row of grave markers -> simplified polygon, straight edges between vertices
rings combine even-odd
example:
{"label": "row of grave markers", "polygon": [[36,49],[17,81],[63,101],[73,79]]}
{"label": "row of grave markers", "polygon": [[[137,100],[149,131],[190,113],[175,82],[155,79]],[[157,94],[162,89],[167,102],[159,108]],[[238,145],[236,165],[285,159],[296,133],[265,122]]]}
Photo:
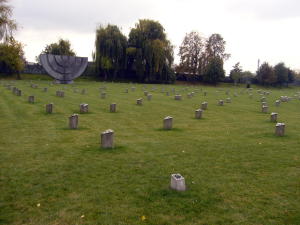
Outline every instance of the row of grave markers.
{"label": "row of grave markers", "polygon": [[[170,187],[175,190],[180,191],[186,191],[185,178],[180,174],[171,174]],[[101,140],[100,140],[102,148],[114,148],[114,130],[109,129],[101,133]],[[78,129],[78,114],[74,114],[69,117],[69,125],[70,129]],[[173,117],[168,116],[163,119],[163,129],[168,130],[173,129]],[[208,102],[202,102],[201,109],[195,110],[195,118],[199,119],[203,117],[202,116],[203,110],[207,110]],[[283,136],[285,129],[285,123],[277,123],[276,125],[275,134],[279,136]],[[280,100],[276,100],[275,105],[279,106],[281,102],[287,102],[291,100],[291,98],[287,96],[281,96]],[[80,113],[88,113],[88,104],[82,103],[80,106]],[[262,112],[267,112],[268,108],[265,97],[261,98],[262,104]],[[53,113],[53,103],[51,103],[46,105],[46,113]],[[273,112],[270,116],[271,122],[277,122],[277,118],[278,114]],[[18,96],[22,96],[22,91],[15,87],[13,89],[13,93]],[[116,103],[110,104],[110,112],[116,112]],[[64,91],[57,91],[56,95],[60,97],[64,97]],[[143,94],[149,98],[147,99],[151,101],[152,95],[145,91]],[[29,96],[28,100],[30,103],[34,103],[34,96]],[[182,95],[175,95],[175,100],[182,100]],[[221,107],[224,105],[224,101],[220,99],[218,103]],[[140,105],[142,104],[142,98],[137,99],[137,104]],[[226,102],[231,104],[231,99],[227,97]],[[188,94],[188,97],[192,97],[194,94],[193,92]],[[37,85],[32,84],[31,87],[33,88],[37,88]],[[269,92],[264,92],[263,95],[269,95]],[[102,93],[103,98],[105,98],[105,93]],[[252,98],[252,92],[248,97]],[[47,88],[44,88],[44,91],[47,92]],[[204,95],[208,94],[205,91]],[[85,94],[85,91],[81,93]],[[228,95],[228,92],[225,93]]]}
{"label": "row of grave markers", "polygon": [[[275,134],[279,136],[283,136],[284,134],[285,123],[277,123],[276,125],[276,129]],[[203,110],[207,109],[207,102],[203,102],[201,107],[202,108],[195,111],[195,118],[199,119],[202,118],[202,114]],[[287,96],[281,96],[280,100],[276,100],[275,105],[278,106],[280,105],[280,102],[286,102],[290,101],[291,98]],[[268,107],[266,103],[266,99],[267,98],[263,97],[261,98],[262,104],[262,112],[266,113],[267,111],[268,113]],[[88,104],[84,103],[80,104],[80,113],[87,113],[88,111]],[[52,113],[53,111],[53,103],[51,103],[46,105],[46,112],[48,113]],[[22,95],[22,91],[15,87],[13,87],[13,93],[17,95],[17,96],[21,96]],[[271,120],[272,122],[277,121],[277,113],[271,113]],[[116,103],[114,103],[110,105],[110,112],[116,112]],[[144,95],[147,96],[147,99],[150,100],[152,99],[152,95],[147,92],[149,91],[144,91]],[[64,92],[62,91],[57,91],[56,96],[60,97],[64,97]],[[28,100],[30,103],[34,103],[35,99],[34,96],[30,96],[29,95]],[[174,99],[177,100],[182,100],[182,96],[180,95],[175,95]],[[142,103],[143,99],[141,98],[137,100],[137,105],[142,105]],[[267,92],[263,92],[263,94],[258,89],[258,93],[262,94],[262,95],[268,95],[271,93]],[[224,104],[224,100],[219,100],[218,105],[223,106]],[[39,87],[35,84],[31,84],[32,89],[33,88],[37,88]],[[231,103],[231,99],[227,97],[226,101],[227,103]],[[194,92],[192,92],[187,95],[193,97],[194,96]],[[106,93],[101,93],[102,97],[105,98]],[[87,93],[85,89],[83,89],[82,94],[83,94]],[[135,92],[135,87],[132,87],[131,90]],[[42,89],[46,92],[47,92],[47,88]],[[101,87],[100,90],[107,89],[102,87]],[[229,93],[227,90],[226,92],[227,96]],[[252,93],[248,94],[252,96]],[[10,85],[7,86],[10,88]],[[203,93],[206,95],[206,92]],[[167,127],[171,127],[173,126],[169,126]],[[169,121],[167,124],[170,123]]]}

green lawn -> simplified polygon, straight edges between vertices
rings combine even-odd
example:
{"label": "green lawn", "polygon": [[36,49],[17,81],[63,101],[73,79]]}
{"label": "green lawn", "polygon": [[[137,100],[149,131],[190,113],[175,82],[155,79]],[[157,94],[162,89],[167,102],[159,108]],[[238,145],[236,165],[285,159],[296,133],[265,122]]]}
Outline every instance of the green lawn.
{"label": "green lawn", "polygon": [[[225,86],[215,87],[200,86],[146,85],[148,90],[154,96],[149,102],[143,94],[143,84],[108,83],[79,80],[73,85],[49,85],[49,80],[36,80],[32,82],[39,85],[37,89],[31,88],[29,80],[15,81],[15,86],[24,91],[21,97],[16,96],[3,85],[12,81],[2,80],[0,87],[0,224],[29,225],[98,225],[183,224],[189,225],[200,224],[213,225],[217,224],[256,225],[300,225],[300,102],[297,98],[276,108],[274,102],[282,95],[294,96],[300,89],[295,88],[283,89],[268,89],[271,93],[267,98],[270,112],[279,112],[279,122],[286,122],[286,134],[283,138],[274,135],[275,123],[270,122],[270,114],[261,113],[260,95],[257,93],[258,87],[253,88],[253,99],[249,98],[244,86],[238,87]],[[89,103],[90,113],[79,115],[79,130],[68,130],[68,117],[74,113],[79,113],[79,103]],[[184,192],[177,192],[169,189],[171,173],[180,173],[185,177],[188,190]],[[115,149],[100,149],[100,133],[111,128],[115,131]],[[169,115],[174,117],[174,129],[170,131],[162,131],[162,120]],[[194,114],[204,100],[208,102],[208,109],[200,120],[194,119]],[[170,92],[173,87],[184,96],[182,101],[174,101],[174,93],[168,96],[160,91],[163,87]],[[217,101],[229,97],[224,93],[228,88],[233,103],[218,106]],[[45,114],[45,104],[54,102],[54,114]],[[117,103],[117,113],[109,113],[109,105],[113,102]],[[101,99],[99,87],[106,87],[107,99]],[[87,90],[87,94],[73,93],[73,87]],[[30,104],[27,100],[29,95],[36,95],[36,104]],[[55,92],[61,89],[65,91],[65,98],[56,97]],[[136,106],[136,98],[144,97],[144,106]],[[198,91],[193,98],[189,99],[185,96],[192,91]],[[131,86],[137,87],[135,93],[130,90]],[[48,87],[48,92],[42,92],[43,87]],[[200,90],[209,92],[206,97]],[[124,93],[125,88],[129,88],[129,94]],[[155,86],[158,90],[150,91]],[[238,93],[237,97],[233,96],[234,92]]]}

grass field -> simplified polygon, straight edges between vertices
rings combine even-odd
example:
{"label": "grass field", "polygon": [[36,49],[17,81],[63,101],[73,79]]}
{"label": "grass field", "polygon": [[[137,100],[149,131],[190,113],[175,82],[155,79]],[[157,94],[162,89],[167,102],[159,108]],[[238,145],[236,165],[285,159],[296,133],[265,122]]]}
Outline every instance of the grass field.
{"label": "grass field", "polygon": [[[279,112],[279,122],[286,122],[286,136],[278,137],[274,135],[275,123],[270,122],[270,114],[261,113],[260,95],[257,93],[258,87],[253,89],[253,99],[250,99],[244,87],[223,86],[219,87],[167,85],[147,85],[147,89],[154,96],[149,102],[143,93],[142,84],[108,83],[85,81],[79,81],[72,85],[66,86],[58,85],[50,86],[47,80],[33,80],[38,89],[31,88],[28,80],[15,81],[14,85],[24,92],[20,98],[2,85],[11,82],[2,80],[0,88],[0,122],[1,126],[0,145],[0,224],[29,225],[124,225],[157,224],[174,225],[180,224],[193,225],[198,224],[213,225],[217,224],[272,225],[300,225],[300,102],[297,98],[276,108],[274,102],[282,95],[294,96],[300,89],[267,89],[272,92],[267,98],[270,112]],[[177,192],[169,189],[171,173],[180,173],[185,177],[188,190],[184,192]],[[79,103],[88,103],[90,112],[79,116],[79,130],[68,130],[68,117],[74,113],[79,113]],[[113,129],[115,133],[115,149],[100,149],[100,133],[108,129]],[[162,130],[162,120],[168,115],[174,118],[174,129],[169,131]],[[194,114],[204,100],[208,102],[208,110],[204,111],[203,119],[198,120],[194,118]],[[173,88],[184,96],[182,101],[175,101],[173,93],[169,96],[161,92],[162,87],[169,91]],[[54,102],[54,114],[45,114],[45,104]],[[230,97],[232,102],[219,107],[216,101]],[[109,105],[113,102],[117,103],[117,113],[109,113]],[[101,99],[99,87],[106,87],[107,99]],[[73,93],[73,87],[87,90],[87,94]],[[56,97],[55,92],[61,89],[65,91],[65,98]],[[30,94],[36,96],[36,103],[30,104],[27,99]],[[136,106],[136,99],[141,97],[145,100],[143,106]],[[187,99],[186,94],[193,91],[198,91],[193,98]],[[132,86],[136,86],[136,92],[130,91]],[[48,87],[48,92],[42,92],[43,87]],[[225,93],[226,89],[231,91],[228,97]],[[208,91],[207,97],[203,95],[203,91]],[[129,88],[129,93],[124,93],[125,88]],[[150,91],[155,86],[158,90]],[[238,97],[232,96],[236,92]]]}

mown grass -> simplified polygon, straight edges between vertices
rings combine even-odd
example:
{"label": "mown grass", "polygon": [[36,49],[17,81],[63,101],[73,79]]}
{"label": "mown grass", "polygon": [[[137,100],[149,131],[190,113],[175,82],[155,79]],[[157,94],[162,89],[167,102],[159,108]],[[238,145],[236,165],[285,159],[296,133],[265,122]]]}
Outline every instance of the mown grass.
{"label": "mown grass", "polygon": [[[1,81],[0,94],[0,122],[1,126],[0,145],[0,224],[28,225],[95,224],[107,225],[126,224],[204,224],[243,224],[247,225],[300,224],[300,101],[295,99],[278,107],[273,106],[275,101],[281,95],[293,96],[300,89],[268,89],[272,92],[267,98],[271,111],[279,112],[279,122],[286,122],[286,136],[277,138],[274,134],[275,124],[269,121],[269,114],[260,113],[261,102],[256,87],[253,91],[253,99],[249,98],[244,87],[217,87],[161,85],[147,85],[147,89],[154,95],[150,102],[143,95],[142,84],[110,83],[78,81],[73,85],[58,85],[50,86],[48,80],[33,80],[40,88],[31,89],[29,80],[15,81],[15,85],[23,91],[23,96],[17,97],[2,85],[12,81]],[[185,193],[169,190],[170,173],[181,173],[185,178],[188,189]],[[79,130],[68,130],[68,117],[73,113],[79,112],[79,103],[89,103],[90,113],[79,115]],[[100,132],[110,128],[115,131],[115,148],[111,150],[100,149]],[[208,102],[208,110],[204,112],[204,118],[199,120],[194,119],[194,112],[204,100]],[[174,117],[174,129],[170,131],[162,130],[162,119],[169,115]],[[169,91],[174,88],[183,95],[183,101],[175,101],[172,94],[168,96],[160,91],[164,88]],[[218,106],[216,101],[228,97],[224,92],[229,89],[232,103]],[[54,113],[49,115],[45,113],[45,104],[54,102]],[[107,99],[100,99],[99,87],[107,87]],[[117,103],[117,113],[109,113],[109,103]],[[61,89],[65,90],[65,98],[55,97],[55,91]],[[35,95],[37,103],[31,104],[27,102],[28,95]],[[87,94],[73,93],[73,87],[87,90]],[[136,99],[141,97],[145,100],[143,106],[135,105]],[[198,90],[194,98],[188,99],[186,93]],[[208,96],[203,96],[200,88],[208,92]],[[135,93],[130,90],[131,86],[137,87]],[[48,92],[43,92],[42,87],[48,87]],[[124,93],[125,88],[129,88],[129,94]],[[153,86],[157,87],[157,91],[151,91]],[[234,92],[238,93],[238,97],[233,96]]]}

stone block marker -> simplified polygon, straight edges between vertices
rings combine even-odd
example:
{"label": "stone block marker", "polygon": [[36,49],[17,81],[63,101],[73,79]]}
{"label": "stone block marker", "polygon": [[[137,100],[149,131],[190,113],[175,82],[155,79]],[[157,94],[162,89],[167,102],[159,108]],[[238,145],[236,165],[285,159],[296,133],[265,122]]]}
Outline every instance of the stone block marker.
{"label": "stone block marker", "polygon": [[56,91],[56,96],[59,97],[64,97],[65,95],[64,96],[64,91]]}
{"label": "stone block marker", "polygon": [[172,129],[173,125],[173,118],[170,116],[168,116],[164,118],[163,123],[163,129],[168,130]]}
{"label": "stone block marker", "polygon": [[144,91],[144,96],[148,96],[148,91]]}
{"label": "stone block marker", "polygon": [[267,106],[267,102],[261,102],[262,107],[263,106]]}
{"label": "stone block marker", "polygon": [[177,191],[186,191],[185,178],[180,174],[171,174],[170,188]]}
{"label": "stone block marker", "polygon": [[231,98],[227,98],[226,101],[226,103],[231,103]]}
{"label": "stone block marker", "polygon": [[280,100],[276,100],[275,102],[275,106],[279,107],[281,102]]}
{"label": "stone block marker", "polygon": [[19,89],[16,90],[16,95],[18,96],[22,96],[22,91]]}
{"label": "stone block marker", "polygon": [[53,103],[49,103],[51,104],[46,104],[46,113],[52,114],[53,110]]}
{"label": "stone block marker", "polygon": [[174,99],[177,100],[182,100],[182,96],[180,95],[175,95]]}
{"label": "stone block marker", "polygon": [[277,119],[278,113],[272,112],[270,116],[271,123],[272,122],[277,122]]}
{"label": "stone block marker", "polygon": [[207,110],[208,106],[208,103],[207,102],[203,102],[201,105],[201,109],[203,110]]}
{"label": "stone block marker", "polygon": [[147,100],[150,101],[152,100],[152,94],[148,94],[147,96]]}
{"label": "stone block marker", "polygon": [[101,93],[101,98],[104,99],[106,98],[106,93],[104,92]]}
{"label": "stone block marker", "polygon": [[195,112],[195,118],[197,119],[201,119],[202,118],[203,110],[201,109],[197,109]]}
{"label": "stone block marker", "polygon": [[48,88],[46,86],[44,89],[43,87],[43,92],[47,92],[48,90]]}
{"label": "stone block marker", "polygon": [[80,105],[80,113],[88,113],[88,104],[83,103],[81,104]]}
{"label": "stone block marker", "polygon": [[131,87],[131,91],[134,92],[136,88],[135,87]]}
{"label": "stone block marker", "polygon": [[143,100],[144,99],[140,98],[136,100],[136,104],[138,105],[142,105],[143,104]]}
{"label": "stone block marker", "polygon": [[285,124],[283,123],[277,123],[275,127],[275,135],[280,136],[284,136],[285,130]]}
{"label": "stone block marker", "polygon": [[35,101],[35,97],[33,96],[29,96],[28,98],[28,102],[33,104]]}
{"label": "stone block marker", "polygon": [[116,111],[116,107],[117,107],[116,103],[112,103],[111,105],[110,103],[110,111],[111,113],[115,113]]}
{"label": "stone block marker", "polygon": [[218,104],[219,106],[223,106],[224,105],[224,101],[223,100],[219,100]]}
{"label": "stone block marker", "polygon": [[113,140],[114,136],[114,131],[110,129],[107,130],[101,133],[101,147],[104,148],[113,148],[114,146]]}
{"label": "stone block marker", "polygon": [[263,113],[267,113],[268,111],[268,106],[264,105],[262,107],[262,111]]}
{"label": "stone block marker", "polygon": [[79,119],[78,114],[73,114],[73,115],[69,117],[69,128],[72,129],[77,129],[78,127],[78,117]]}

